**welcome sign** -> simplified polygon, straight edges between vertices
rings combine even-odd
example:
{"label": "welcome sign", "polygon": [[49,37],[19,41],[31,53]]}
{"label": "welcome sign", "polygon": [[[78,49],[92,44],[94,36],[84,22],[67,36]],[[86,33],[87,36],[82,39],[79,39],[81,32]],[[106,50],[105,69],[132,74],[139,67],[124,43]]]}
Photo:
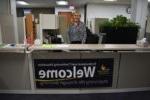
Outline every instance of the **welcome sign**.
{"label": "welcome sign", "polygon": [[113,62],[114,62],[113,58],[105,59],[35,59],[34,62],[35,76],[35,80],[36,88],[83,88],[106,87],[110,87],[112,86],[113,70]]}

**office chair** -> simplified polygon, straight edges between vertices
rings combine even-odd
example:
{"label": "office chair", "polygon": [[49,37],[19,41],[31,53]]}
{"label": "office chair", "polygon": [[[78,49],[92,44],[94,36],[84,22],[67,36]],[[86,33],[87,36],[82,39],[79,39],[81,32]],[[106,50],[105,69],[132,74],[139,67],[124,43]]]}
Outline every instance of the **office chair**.
{"label": "office chair", "polygon": [[89,44],[98,44],[99,42],[99,36],[97,34],[93,34],[88,28],[86,28],[87,38],[86,37],[86,42],[84,43]]}

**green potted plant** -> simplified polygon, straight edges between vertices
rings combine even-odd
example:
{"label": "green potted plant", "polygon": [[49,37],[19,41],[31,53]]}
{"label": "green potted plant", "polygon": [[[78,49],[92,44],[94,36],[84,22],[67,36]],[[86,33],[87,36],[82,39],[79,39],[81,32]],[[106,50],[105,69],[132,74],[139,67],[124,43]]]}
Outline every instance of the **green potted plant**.
{"label": "green potted plant", "polygon": [[103,38],[103,39],[102,43],[106,43],[121,44],[135,44],[136,42],[138,32],[140,27],[139,25],[135,23],[130,21],[130,20],[125,17],[121,15],[119,15],[117,16],[111,20],[109,21],[107,21],[100,25],[100,32],[102,33],[106,33],[106,34]]}

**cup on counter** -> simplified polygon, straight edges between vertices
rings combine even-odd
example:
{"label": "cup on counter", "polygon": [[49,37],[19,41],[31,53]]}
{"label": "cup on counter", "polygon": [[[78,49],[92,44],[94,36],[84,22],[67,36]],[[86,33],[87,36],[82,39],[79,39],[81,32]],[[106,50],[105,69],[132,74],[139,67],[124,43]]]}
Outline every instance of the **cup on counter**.
{"label": "cup on counter", "polygon": [[137,40],[136,44],[137,46],[146,47],[149,45],[147,40],[148,39],[144,38],[140,40]]}
{"label": "cup on counter", "polygon": [[41,46],[42,45],[42,41],[40,39],[36,39],[34,42],[34,45],[37,46]]}

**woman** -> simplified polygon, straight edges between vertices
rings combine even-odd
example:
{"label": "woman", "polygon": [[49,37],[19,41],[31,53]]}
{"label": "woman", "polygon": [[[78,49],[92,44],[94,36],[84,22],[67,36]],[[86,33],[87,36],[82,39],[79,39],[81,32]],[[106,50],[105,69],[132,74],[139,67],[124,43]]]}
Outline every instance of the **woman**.
{"label": "woman", "polygon": [[69,29],[69,31],[68,31],[70,43],[75,44],[85,43],[87,34],[86,33],[86,27],[83,22],[80,21],[81,16],[78,12],[74,12],[76,13],[73,13],[73,22]]}

